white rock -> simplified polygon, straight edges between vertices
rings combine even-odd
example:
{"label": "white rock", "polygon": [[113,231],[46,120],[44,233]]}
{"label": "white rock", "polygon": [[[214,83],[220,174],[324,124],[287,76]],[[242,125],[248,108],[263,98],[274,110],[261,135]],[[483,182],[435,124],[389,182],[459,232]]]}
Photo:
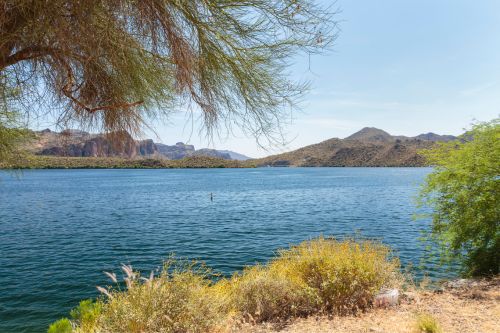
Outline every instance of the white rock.
{"label": "white rock", "polygon": [[399,291],[396,289],[382,289],[375,297],[374,301],[374,305],[378,307],[393,306],[398,305],[399,303]]}

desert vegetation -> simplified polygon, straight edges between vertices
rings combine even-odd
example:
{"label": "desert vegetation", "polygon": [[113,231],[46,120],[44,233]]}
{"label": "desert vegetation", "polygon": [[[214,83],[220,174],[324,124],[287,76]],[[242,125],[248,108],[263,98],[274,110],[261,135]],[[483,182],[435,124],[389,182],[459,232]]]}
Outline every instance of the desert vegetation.
{"label": "desert vegetation", "polygon": [[210,332],[223,331],[245,323],[282,322],[292,317],[304,317],[321,314],[350,314],[365,310],[371,306],[374,295],[383,287],[393,287],[401,283],[398,261],[387,247],[372,241],[357,242],[350,240],[338,241],[333,239],[319,238],[279,251],[276,257],[265,264],[249,267],[231,277],[214,279],[214,275],[207,267],[191,262],[167,260],[161,272],[144,277],[127,265],[122,266],[124,282],[120,283],[115,273],[107,273],[114,285],[110,287],[97,287],[103,295],[96,302],[84,301],[70,314],[71,318],[64,318],[52,324],[49,329],[49,333],[84,332]]}
{"label": "desert vegetation", "polygon": [[500,281],[498,277],[490,279],[469,279],[446,282],[436,290],[432,290],[422,285],[413,286],[407,285],[401,296],[400,302],[398,306],[386,308],[375,308],[368,311],[346,316],[311,316],[290,321],[285,325],[278,326],[267,323],[257,325],[245,324],[238,328],[237,333],[302,333],[306,332],[323,333],[365,333],[369,332],[378,333],[444,333],[499,332],[498,321],[498,315],[500,311],[500,304],[498,300],[500,296]]}
{"label": "desert vegetation", "polygon": [[171,160],[155,158],[147,158],[135,159],[115,157],[65,157],[41,156],[24,154],[13,160],[0,162],[0,168],[7,169],[115,169],[138,169],[183,168],[229,168],[250,167],[248,165],[236,160],[227,160],[202,156],[195,156],[177,160]]}
{"label": "desert vegetation", "polygon": [[438,333],[442,332],[440,326],[438,322],[431,314],[426,313],[422,313],[417,316],[417,317],[415,325],[415,333]]}

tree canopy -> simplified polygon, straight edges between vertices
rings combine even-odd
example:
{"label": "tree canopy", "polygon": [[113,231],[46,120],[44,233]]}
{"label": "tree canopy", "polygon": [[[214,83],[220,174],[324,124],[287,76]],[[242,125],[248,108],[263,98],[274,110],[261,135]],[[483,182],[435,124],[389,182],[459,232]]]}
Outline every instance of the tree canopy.
{"label": "tree canopy", "polygon": [[310,0],[139,0],[0,0],[0,95],[8,88],[19,89],[20,94],[7,105],[29,113],[34,111],[36,106],[52,110],[62,122],[72,122],[106,131],[138,132],[146,120],[170,113],[178,103],[194,105],[199,109],[203,123],[209,132],[220,126],[239,126],[251,135],[272,137],[284,116],[296,103],[308,84],[291,81],[287,74],[291,56],[300,51],[315,53],[329,46],[335,38],[336,25],[331,11]]}
{"label": "tree canopy", "polygon": [[423,152],[424,156],[436,167],[429,176],[421,193],[421,203],[426,204],[433,208],[432,218],[433,222],[430,236],[441,245],[443,258],[451,260],[458,259],[467,275],[478,275],[499,274],[500,265],[500,119],[496,119],[490,122],[476,125],[468,132],[462,136],[460,141],[440,144]]}

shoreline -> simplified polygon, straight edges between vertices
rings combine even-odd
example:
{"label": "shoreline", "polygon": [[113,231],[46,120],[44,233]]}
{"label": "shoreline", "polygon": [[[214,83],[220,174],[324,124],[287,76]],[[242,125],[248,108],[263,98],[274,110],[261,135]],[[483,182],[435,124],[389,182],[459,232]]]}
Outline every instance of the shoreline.
{"label": "shoreline", "polygon": [[243,325],[239,331],[235,330],[230,332],[255,333],[300,333],[304,332],[325,333],[342,333],[346,332],[355,333],[418,333],[422,332],[417,327],[418,318],[424,314],[434,318],[440,330],[434,332],[457,333],[487,333],[500,333],[500,327],[498,323],[500,319],[500,275],[491,278],[473,279],[453,279],[443,282],[442,287],[435,290],[426,288],[403,291],[398,305],[388,307],[372,308],[365,312],[356,315],[342,316],[313,316],[306,318],[295,318],[285,323],[275,324]]}
{"label": "shoreline", "polygon": [[209,157],[189,157],[177,160],[173,160],[150,158],[133,159],[118,157],[62,157],[34,155],[21,156],[17,161],[5,162],[0,162],[0,170],[11,170],[66,169],[220,169],[224,168],[233,169],[278,168],[282,169],[291,168],[429,168],[433,166],[411,165],[346,165],[324,166],[283,166],[261,165],[255,164],[253,160],[242,161],[236,160],[227,160]]}

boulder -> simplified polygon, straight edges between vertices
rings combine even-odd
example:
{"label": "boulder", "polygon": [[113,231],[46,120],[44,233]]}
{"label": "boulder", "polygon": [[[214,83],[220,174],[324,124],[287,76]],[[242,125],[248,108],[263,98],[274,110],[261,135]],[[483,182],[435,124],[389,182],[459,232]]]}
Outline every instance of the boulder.
{"label": "boulder", "polygon": [[399,293],[398,289],[383,289],[375,296],[374,301],[374,305],[377,307],[381,307],[394,306],[399,304]]}

